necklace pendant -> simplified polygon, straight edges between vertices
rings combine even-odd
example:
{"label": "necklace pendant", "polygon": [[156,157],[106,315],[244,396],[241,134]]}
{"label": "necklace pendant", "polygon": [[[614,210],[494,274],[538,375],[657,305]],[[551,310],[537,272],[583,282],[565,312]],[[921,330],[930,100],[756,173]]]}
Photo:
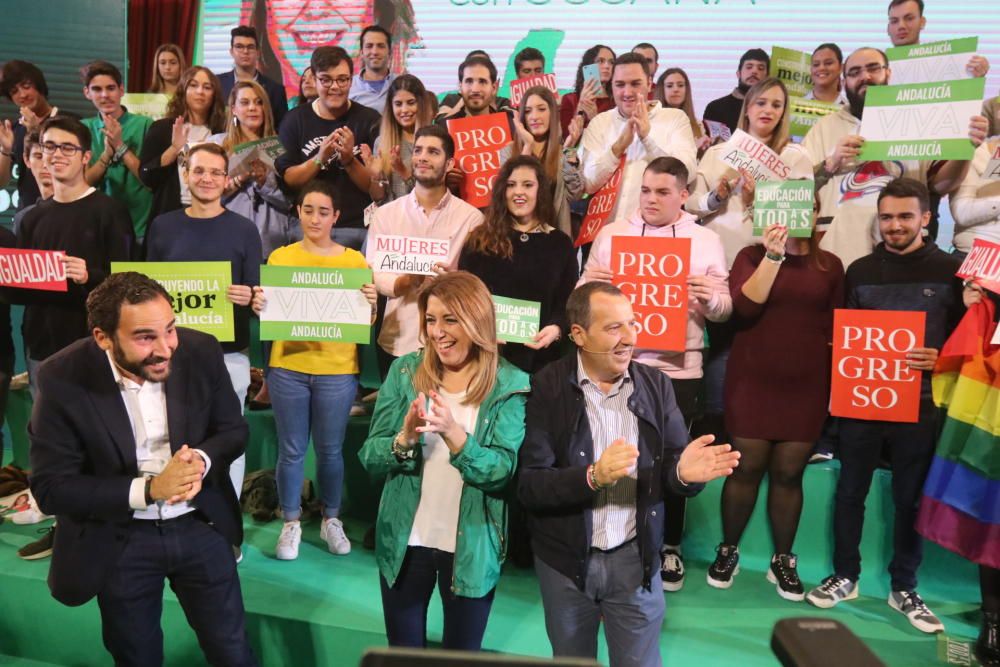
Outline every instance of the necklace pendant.
{"label": "necklace pendant", "polygon": [[529,241],[529,236],[526,232],[522,232],[520,235],[520,241],[525,243]]}

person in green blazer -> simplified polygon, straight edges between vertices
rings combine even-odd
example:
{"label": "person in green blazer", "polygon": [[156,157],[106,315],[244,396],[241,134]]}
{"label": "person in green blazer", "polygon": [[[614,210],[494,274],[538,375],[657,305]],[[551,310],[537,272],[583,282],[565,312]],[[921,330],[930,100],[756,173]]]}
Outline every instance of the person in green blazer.
{"label": "person in green blazer", "polygon": [[506,551],[506,488],[513,477],[525,429],[525,404],[530,385],[528,375],[498,355],[494,308],[487,287],[472,274],[458,271],[441,274],[428,284],[418,299],[424,349],[395,360],[380,390],[369,436],[358,456],[369,474],[387,477],[376,523],[376,559],[379,567],[386,632],[390,646],[426,646],[426,613],[435,583],[440,591],[444,613],[443,647],[479,651]]}

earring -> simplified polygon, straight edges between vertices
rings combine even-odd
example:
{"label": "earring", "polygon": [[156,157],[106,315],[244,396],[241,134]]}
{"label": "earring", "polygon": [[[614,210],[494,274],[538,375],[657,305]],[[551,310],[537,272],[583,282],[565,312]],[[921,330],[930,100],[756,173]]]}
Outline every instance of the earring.
{"label": "earring", "polygon": [[239,121],[238,117],[234,115],[233,118],[233,123],[235,126],[239,126]]}

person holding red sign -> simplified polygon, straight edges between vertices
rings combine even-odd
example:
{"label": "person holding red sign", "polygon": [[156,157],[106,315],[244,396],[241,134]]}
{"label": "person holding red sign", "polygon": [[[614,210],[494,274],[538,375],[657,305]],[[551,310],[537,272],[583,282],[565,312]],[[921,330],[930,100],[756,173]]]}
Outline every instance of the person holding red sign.
{"label": "person holding red sign", "polygon": [[570,204],[583,196],[584,188],[576,146],[580,139],[583,126],[582,117],[577,116],[570,124],[565,140],[561,139],[561,131],[557,119],[557,103],[554,94],[544,87],[536,86],[525,91],[518,113],[514,117],[515,133],[512,145],[500,151],[499,158],[503,164],[512,155],[531,155],[537,158],[544,167],[548,182],[554,191],[553,202],[556,216],[552,219],[553,225],[568,236],[572,235]]}
{"label": "person holding red sign", "polygon": [[930,220],[929,191],[922,181],[902,177],[889,182],[878,196],[878,224],[882,240],[873,253],[850,264],[846,278],[846,308],[873,310],[921,311],[926,313],[925,345],[906,352],[909,369],[923,372],[919,416],[916,424],[841,418],[838,454],[841,464],[834,505],[834,572],[806,596],[809,602],[824,609],[858,597],[858,582],[861,571],[860,545],[867,494],[883,448],[887,448],[892,467],[892,489],[895,508],[892,559],[888,568],[891,578],[890,607],[904,614],[915,628],[927,633],[941,632],[945,628],[917,593],[917,570],[922,559],[922,540],[915,528],[917,509],[926,475],[934,454],[939,415],[931,396],[931,374],[940,348],[964,312],[962,283],[954,276],[961,262],[921,235]]}
{"label": "person holding red sign", "polygon": [[[644,171],[638,209],[629,218],[619,220],[604,227],[595,240],[580,282],[602,281],[609,282],[616,276],[611,248],[613,236],[691,238],[690,265],[688,269],[688,302],[685,350],[678,352],[637,348],[633,355],[636,361],[661,371],[671,378],[677,404],[688,428],[699,417],[702,386],[702,356],[706,320],[720,322],[728,320],[732,311],[732,300],[727,287],[728,271],[721,241],[716,233],[697,224],[695,217],[682,209],[687,196],[688,171],[678,159],[662,157],[651,161]],[[684,569],[681,551],[686,498],[673,493],[666,502],[664,539],[661,551],[661,571],[663,590],[679,591],[684,584]]]}
{"label": "person holding red sign", "polygon": [[757,500],[759,486],[766,473],[769,479],[767,509],[775,548],[767,576],[783,599],[801,602],[805,593],[797,572],[797,557],[792,551],[803,502],[802,477],[815,442],[821,432],[829,403],[830,347],[833,310],[842,306],[844,271],[837,257],[818,248],[818,238],[789,238],[787,228],[772,224],[765,232],[763,244],[746,247],[737,255],[730,276],[735,334],[727,364],[724,397],[725,423],[735,449],[742,454],[740,467],[724,486],[721,505],[723,539],[706,577],[710,587],[729,589],[738,570],[739,544]]}

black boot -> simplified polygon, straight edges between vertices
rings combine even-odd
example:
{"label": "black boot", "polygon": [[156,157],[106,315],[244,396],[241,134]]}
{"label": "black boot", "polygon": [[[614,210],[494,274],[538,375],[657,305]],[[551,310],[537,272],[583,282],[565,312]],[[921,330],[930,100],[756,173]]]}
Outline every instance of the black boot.
{"label": "black boot", "polygon": [[982,611],[982,624],[979,636],[974,646],[974,654],[983,667],[995,667],[1000,666],[1000,613]]}

